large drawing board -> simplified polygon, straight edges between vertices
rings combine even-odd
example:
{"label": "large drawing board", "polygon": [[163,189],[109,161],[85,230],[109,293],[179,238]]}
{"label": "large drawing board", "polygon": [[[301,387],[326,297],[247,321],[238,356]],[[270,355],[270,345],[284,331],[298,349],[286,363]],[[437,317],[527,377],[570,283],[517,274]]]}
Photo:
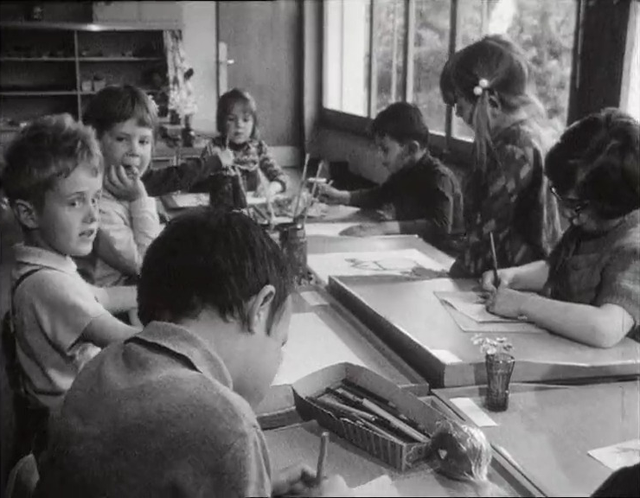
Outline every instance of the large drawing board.
{"label": "large drawing board", "polygon": [[403,249],[399,250],[362,252],[346,252],[308,255],[308,265],[311,271],[323,282],[327,283],[330,276],[345,276],[402,277],[410,279],[428,278],[436,272],[443,272],[447,270],[443,265],[424,253],[416,249]]}
{"label": "large drawing board", "polygon": [[[498,413],[485,412],[496,422],[496,426],[482,429],[498,452],[513,459],[524,475],[548,496],[589,496],[613,471],[589,454],[592,450],[640,438],[640,382],[630,381],[560,388],[551,388],[539,386],[519,386],[511,391],[508,411]],[[470,387],[436,390],[435,394],[464,419],[469,418],[449,400],[467,396],[483,409],[484,388]]]}
{"label": "large drawing board", "polygon": [[[330,280],[329,291],[426,378],[431,385],[443,387],[486,384],[486,372],[483,355],[470,339],[472,335],[461,330],[434,292],[447,292],[468,291],[477,286],[477,281],[444,279],[410,282],[378,283],[359,278],[336,277]],[[512,379],[519,382],[562,381],[640,375],[640,344],[627,337],[611,349],[594,348],[548,333],[518,333],[509,335],[517,361]],[[496,323],[490,336],[499,337],[507,332]]]}

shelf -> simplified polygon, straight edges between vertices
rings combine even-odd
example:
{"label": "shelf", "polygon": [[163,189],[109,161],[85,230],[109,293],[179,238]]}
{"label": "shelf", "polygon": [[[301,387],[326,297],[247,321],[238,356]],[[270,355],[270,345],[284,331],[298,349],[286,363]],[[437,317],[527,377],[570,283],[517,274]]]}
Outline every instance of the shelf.
{"label": "shelf", "polygon": [[25,96],[34,97],[43,96],[41,97],[50,96],[58,96],[75,95],[79,93],[74,90],[68,90],[64,91],[59,91],[0,91],[0,96],[13,96],[18,97]]}
{"label": "shelf", "polygon": [[126,57],[79,57],[79,62],[129,62],[152,61],[164,61],[165,59],[161,57]]}
{"label": "shelf", "polygon": [[75,58],[71,57],[0,57],[0,62],[64,62],[75,61]]}
{"label": "shelf", "polygon": [[[77,92],[81,95],[94,95],[98,92],[97,91],[90,91],[83,91]],[[150,89],[140,88],[143,92],[148,93],[158,93],[162,90],[158,90]]]}

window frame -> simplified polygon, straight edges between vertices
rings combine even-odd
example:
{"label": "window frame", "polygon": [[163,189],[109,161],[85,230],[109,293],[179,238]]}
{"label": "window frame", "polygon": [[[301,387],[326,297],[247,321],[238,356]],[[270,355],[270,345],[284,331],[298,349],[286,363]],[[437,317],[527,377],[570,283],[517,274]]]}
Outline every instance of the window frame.
{"label": "window frame", "polygon": [[[375,104],[375,61],[375,57],[369,57],[369,75],[368,88],[369,94],[367,110],[368,116],[361,116],[325,107],[323,98],[321,102],[320,115],[320,125],[335,130],[342,131],[366,137],[373,119],[371,111]],[[430,146],[433,150],[454,161],[467,162],[471,155],[473,144],[472,139],[454,137],[452,133],[453,115],[453,106],[446,105],[444,132],[432,131],[430,137]],[[574,30],[574,39],[567,111],[567,125],[575,114],[576,101],[575,94],[579,84],[580,59],[583,35],[585,0],[576,0],[576,20]],[[403,50],[404,87],[402,93],[404,102],[413,98],[413,87],[414,61],[413,54],[415,34],[415,18],[416,0],[403,0],[405,4],[405,20],[407,28]],[[457,50],[456,44],[458,27],[458,0],[450,0],[449,57]],[[370,54],[374,54],[375,42],[374,30],[375,0],[371,0],[369,8],[371,21],[369,47]],[[321,57],[323,68],[321,78],[323,86],[325,77],[324,66],[325,57],[324,48],[324,39],[326,31],[324,23],[325,15],[325,5],[322,1]]]}

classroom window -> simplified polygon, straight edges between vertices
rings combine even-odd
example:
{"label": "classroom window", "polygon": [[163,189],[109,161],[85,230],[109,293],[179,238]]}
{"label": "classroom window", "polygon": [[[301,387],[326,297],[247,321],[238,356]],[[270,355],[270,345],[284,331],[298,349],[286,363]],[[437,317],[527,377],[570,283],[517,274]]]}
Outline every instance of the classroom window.
{"label": "classroom window", "polygon": [[401,100],[413,101],[420,107],[431,130],[440,134],[450,134],[457,138],[470,139],[472,131],[453,115],[449,131],[446,126],[448,110],[442,101],[439,86],[440,72],[451,51],[469,44],[488,34],[506,34],[523,48],[532,66],[532,77],[537,93],[555,128],[562,129],[567,119],[578,0],[327,0],[325,4],[324,107],[371,118],[390,103]]}
{"label": "classroom window", "polygon": [[620,103],[620,108],[632,115],[635,119],[640,120],[640,7],[639,2],[632,2],[630,7],[629,22],[627,32],[627,37]]}

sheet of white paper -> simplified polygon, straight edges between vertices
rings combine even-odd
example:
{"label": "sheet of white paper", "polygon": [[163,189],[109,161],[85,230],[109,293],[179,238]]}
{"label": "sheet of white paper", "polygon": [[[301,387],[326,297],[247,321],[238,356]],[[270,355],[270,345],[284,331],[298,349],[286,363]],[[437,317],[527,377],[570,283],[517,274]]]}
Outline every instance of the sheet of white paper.
{"label": "sheet of white paper", "polygon": [[363,361],[345,344],[339,336],[314,313],[301,313],[292,315],[288,340],[283,350],[283,360],[273,385],[290,384],[311,373],[331,365],[344,362],[365,366]]}
{"label": "sheet of white paper", "polygon": [[468,416],[471,421],[475,423],[479,427],[484,427],[497,426],[498,424],[485,413],[472,399],[465,397],[458,398],[453,398],[449,400]]}
{"label": "sheet of white paper", "polygon": [[401,496],[389,475],[383,475],[375,479],[352,489],[354,497],[399,497]]}
{"label": "sheet of white paper", "polygon": [[173,193],[163,196],[163,201],[168,208],[187,208],[201,206],[205,206],[209,204],[209,193]]}
{"label": "sheet of white paper", "polygon": [[379,275],[393,275],[419,278],[424,270],[441,271],[446,270],[442,265],[416,249],[405,249],[405,250],[370,252],[332,253],[308,255],[308,264],[311,270],[324,282],[328,282],[329,276],[356,276]]}
{"label": "sheet of white paper", "polygon": [[342,231],[353,226],[356,226],[360,223],[353,222],[349,223],[307,223],[305,226],[305,232],[307,236],[339,236]]}
{"label": "sheet of white paper", "polygon": [[501,317],[490,313],[486,310],[486,306],[483,298],[478,293],[469,291],[470,292],[437,292],[436,295],[442,300],[446,302],[468,317],[479,323],[493,323],[518,322],[520,320]]}
{"label": "sheet of white paper", "polygon": [[640,439],[634,439],[606,447],[595,449],[588,452],[590,456],[597,460],[610,469],[614,471],[624,467],[635,465],[640,462]]}
{"label": "sheet of white paper", "polygon": [[533,323],[520,320],[500,320],[500,319],[488,322],[479,322],[462,312],[442,298],[442,295],[453,294],[445,292],[434,292],[435,295],[440,298],[443,306],[451,316],[461,330],[467,333],[497,333],[501,334],[522,333],[548,333],[547,331],[539,327]]}
{"label": "sheet of white paper", "polygon": [[303,291],[305,292],[300,292],[300,296],[311,306],[329,305],[329,304],[325,298],[320,294],[316,291]]}

